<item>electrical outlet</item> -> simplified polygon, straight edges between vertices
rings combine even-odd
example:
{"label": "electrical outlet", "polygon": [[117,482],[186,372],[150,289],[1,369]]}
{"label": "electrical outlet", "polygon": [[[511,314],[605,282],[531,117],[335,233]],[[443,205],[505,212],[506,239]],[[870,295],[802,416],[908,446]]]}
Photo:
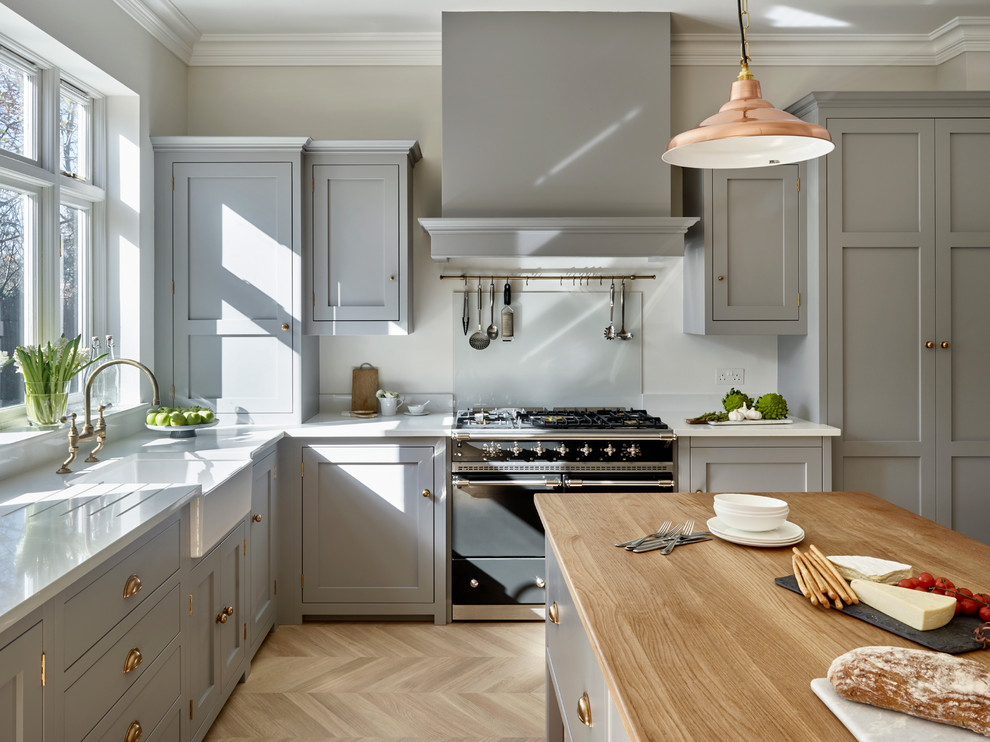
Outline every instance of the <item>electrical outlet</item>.
{"label": "electrical outlet", "polygon": [[717,371],[717,379],[716,383],[720,385],[740,385],[744,383],[745,370],[741,368],[719,368]]}

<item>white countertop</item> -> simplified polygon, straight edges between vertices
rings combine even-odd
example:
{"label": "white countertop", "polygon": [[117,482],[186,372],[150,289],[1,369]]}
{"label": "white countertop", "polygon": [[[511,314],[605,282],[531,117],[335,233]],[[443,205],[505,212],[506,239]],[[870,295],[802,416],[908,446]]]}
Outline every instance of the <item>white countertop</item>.
{"label": "white countertop", "polygon": [[661,418],[668,424],[678,437],[708,438],[713,437],[745,438],[766,437],[831,437],[841,435],[841,430],[835,427],[794,418],[792,423],[777,424],[761,423],[746,423],[735,425],[690,424],[684,421],[689,418],[696,417],[698,413],[676,411],[661,413]]}

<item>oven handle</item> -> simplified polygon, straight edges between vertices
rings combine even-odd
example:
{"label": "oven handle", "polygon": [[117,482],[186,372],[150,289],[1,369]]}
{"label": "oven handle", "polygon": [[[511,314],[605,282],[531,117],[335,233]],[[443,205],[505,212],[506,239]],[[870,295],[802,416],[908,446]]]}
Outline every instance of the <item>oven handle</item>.
{"label": "oven handle", "polygon": [[597,479],[591,480],[575,479],[567,477],[565,480],[565,486],[576,488],[587,486],[634,487],[662,487],[674,490],[674,482],[669,480],[605,480]]}
{"label": "oven handle", "polygon": [[563,484],[561,478],[551,479],[546,478],[534,479],[470,479],[462,477],[452,477],[452,483],[454,487],[487,486],[550,487],[559,487]]}

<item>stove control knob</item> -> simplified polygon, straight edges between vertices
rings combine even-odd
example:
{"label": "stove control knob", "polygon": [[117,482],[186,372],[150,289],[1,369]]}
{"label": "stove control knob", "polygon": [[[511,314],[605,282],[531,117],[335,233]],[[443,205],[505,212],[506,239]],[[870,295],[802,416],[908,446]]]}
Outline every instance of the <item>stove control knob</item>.
{"label": "stove control knob", "polygon": [[498,457],[502,452],[502,448],[500,443],[492,442],[490,443],[486,443],[483,448],[485,455],[493,457]]}
{"label": "stove control knob", "polygon": [[611,443],[609,443],[609,445],[604,448],[603,451],[607,456],[611,456],[615,453],[616,449],[613,447]]}
{"label": "stove control knob", "polygon": [[570,449],[562,442],[555,450],[560,456],[564,456],[568,453]]}
{"label": "stove control knob", "polygon": [[635,443],[631,443],[627,448],[625,453],[629,458],[633,458],[637,457],[641,455],[641,451],[639,445]]}
{"label": "stove control knob", "polygon": [[541,456],[547,450],[543,447],[542,442],[538,442],[536,446],[533,450],[537,456]]}
{"label": "stove control knob", "polygon": [[513,446],[510,450],[512,454],[518,457],[524,449],[519,446],[518,442],[514,442]]}
{"label": "stove control knob", "polygon": [[592,453],[593,449],[586,443],[579,450],[584,456],[588,456]]}

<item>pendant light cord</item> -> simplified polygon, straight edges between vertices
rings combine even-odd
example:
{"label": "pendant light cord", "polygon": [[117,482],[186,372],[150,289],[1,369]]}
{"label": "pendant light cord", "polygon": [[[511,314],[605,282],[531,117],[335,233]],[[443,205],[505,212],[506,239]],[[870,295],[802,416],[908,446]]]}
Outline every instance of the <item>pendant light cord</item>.
{"label": "pendant light cord", "polygon": [[[739,23],[741,42],[741,64],[747,64],[750,58],[747,53],[747,41],[745,31],[745,27],[748,26],[748,2],[747,0],[745,12],[743,8],[743,0],[737,0],[738,13],[739,17]],[[747,16],[747,22],[744,27],[743,15]]]}

